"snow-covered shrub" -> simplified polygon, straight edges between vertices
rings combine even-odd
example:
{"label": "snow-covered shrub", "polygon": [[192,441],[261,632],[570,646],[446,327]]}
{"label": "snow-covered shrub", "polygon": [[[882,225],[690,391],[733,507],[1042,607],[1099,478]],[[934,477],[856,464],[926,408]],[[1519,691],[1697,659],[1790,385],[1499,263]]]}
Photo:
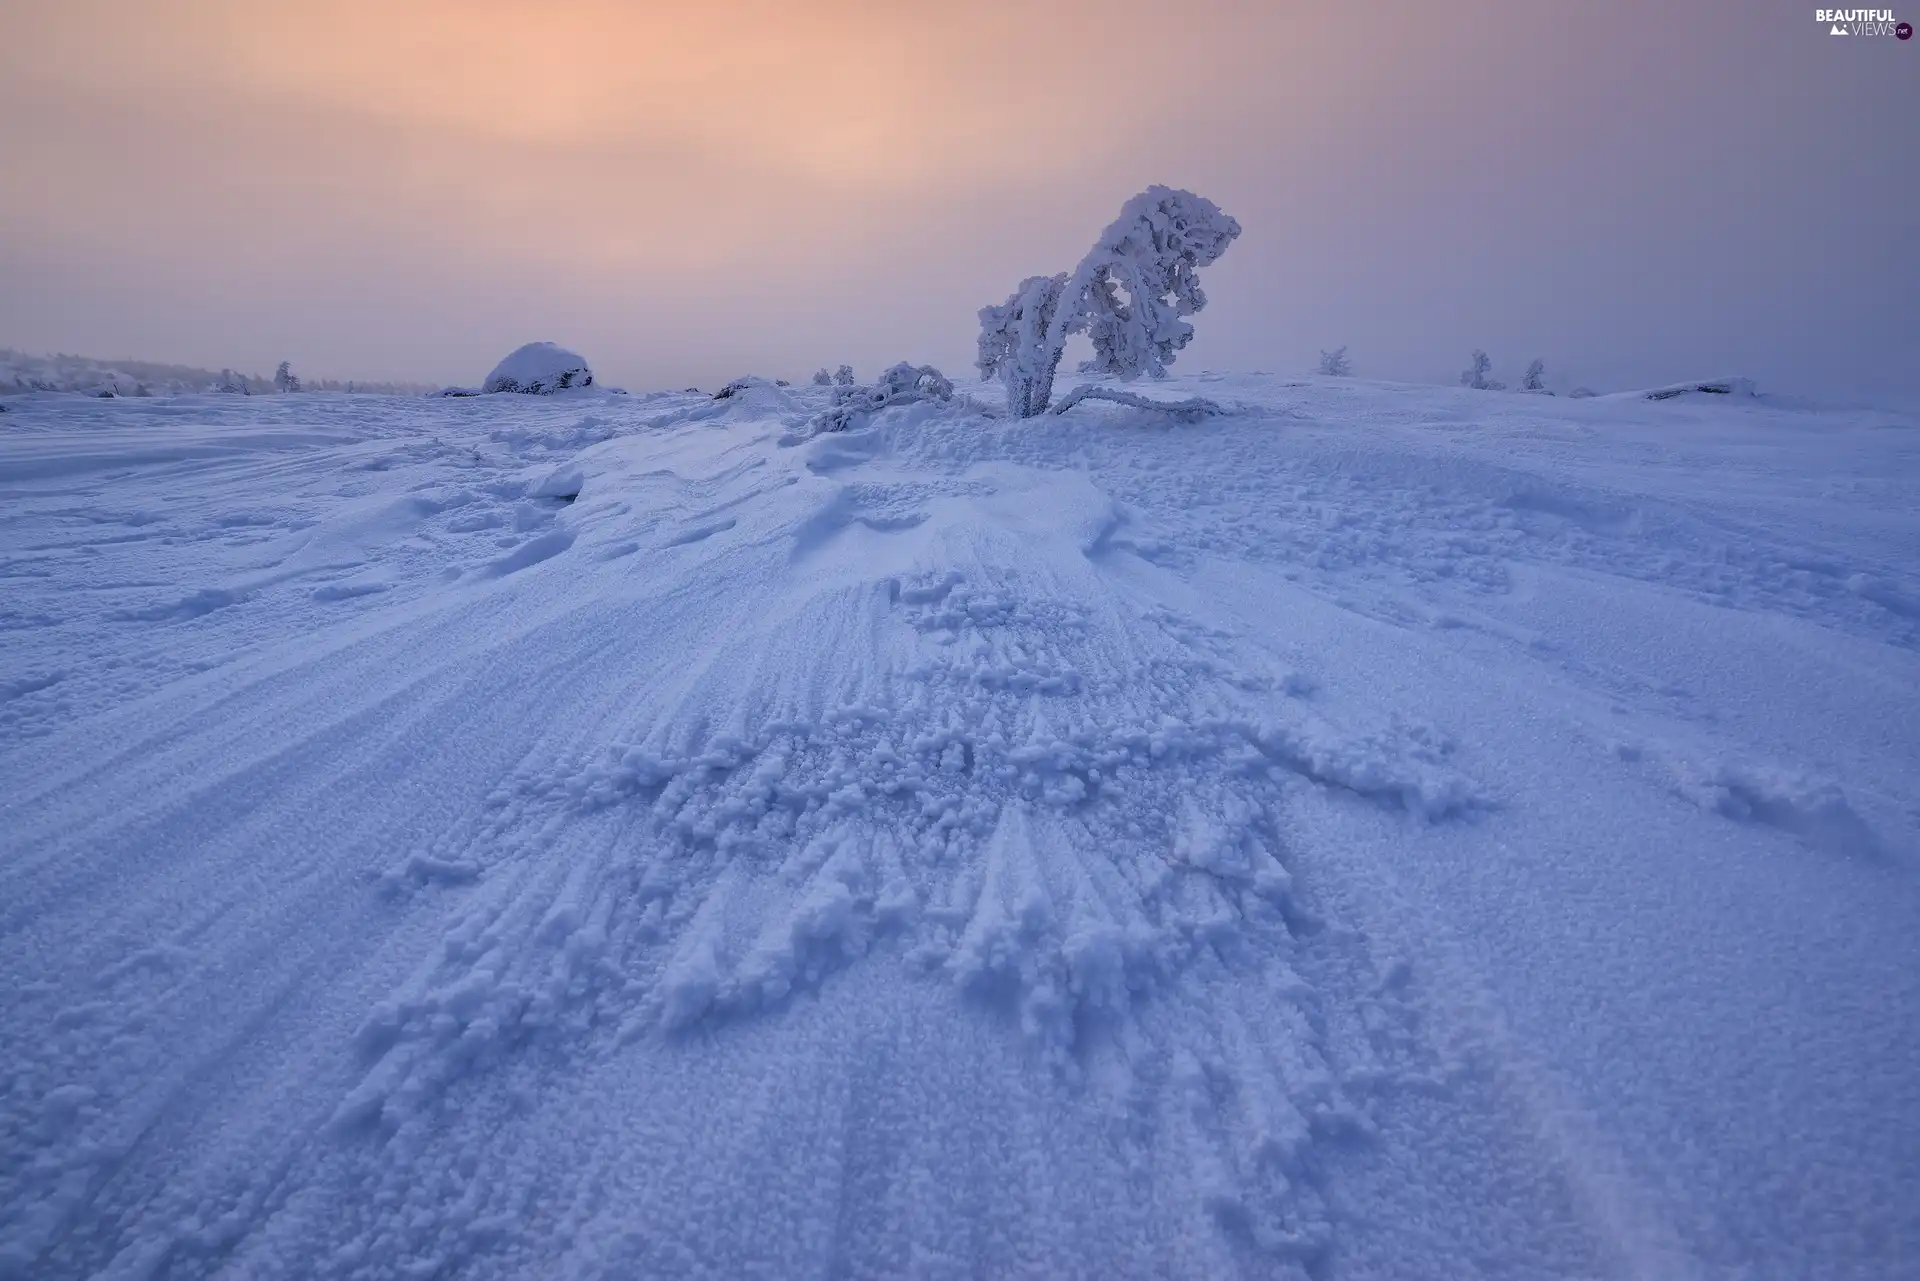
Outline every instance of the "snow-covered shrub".
{"label": "snow-covered shrub", "polygon": [[282,360],[279,365],[273,378],[273,385],[276,392],[281,394],[296,393],[301,391],[301,384],[299,379],[291,373],[290,362]]}
{"label": "snow-covered shrub", "polygon": [[1544,361],[1539,358],[1534,358],[1527,367],[1523,375],[1521,386],[1523,390],[1534,392],[1542,392],[1546,390],[1544,382]]}
{"label": "snow-covered shrub", "polygon": [[1584,386],[1577,386],[1569,394],[1570,398],[1592,398],[1599,394],[1592,389]]}
{"label": "snow-covered shrub", "polygon": [[833,383],[837,386],[851,387],[857,384],[853,368],[847,364],[843,364],[838,367],[833,376]]}
{"label": "snow-covered shrub", "polygon": [[834,377],[823,366],[812,376],[812,383],[816,386],[832,386]]}
{"label": "snow-covered shrub", "polygon": [[453,398],[476,397],[483,394],[479,388],[459,386],[447,386],[428,394],[433,398]]}
{"label": "snow-covered shrub", "polygon": [[517,349],[502,360],[488,376],[482,386],[484,393],[551,394],[558,391],[593,386],[593,375],[585,359],[578,354],[550,342],[531,342]]}
{"label": "snow-covered shrub", "polygon": [[1322,349],[1319,354],[1319,360],[1316,372],[1322,376],[1349,377],[1352,373],[1352,368],[1347,353],[1346,344],[1330,351]]}
{"label": "snow-covered shrub", "polygon": [[246,376],[237,374],[230,369],[223,368],[211,389],[215,394],[229,394],[252,395]]}
{"label": "snow-covered shrub", "polygon": [[892,406],[928,401],[943,402],[952,400],[953,384],[934,366],[915,366],[903,361],[885,371],[878,382],[870,386],[836,386],[834,405],[813,418],[812,427],[817,432],[843,431],[862,418]]}
{"label": "snow-covered shrub", "polygon": [[1491,368],[1490,358],[1485,351],[1477,349],[1472,353],[1470,367],[1460,375],[1461,385],[1474,389],[1489,390],[1505,390],[1505,383],[1488,378]]}
{"label": "snow-covered shrub", "polygon": [[1191,192],[1155,185],[1129,200],[1072,274],[1029,277],[1003,304],[981,308],[978,365],[983,378],[999,377],[1007,388],[1009,412],[1024,418],[1047,410],[1058,364],[1070,334],[1087,333],[1095,356],[1081,371],[1131,379],[1143,374],[1160,378],[1194,334],[1185,317],[1199,312],[1207,302],[1196,272],[1216,261],[1242,229],[1212,202]]}

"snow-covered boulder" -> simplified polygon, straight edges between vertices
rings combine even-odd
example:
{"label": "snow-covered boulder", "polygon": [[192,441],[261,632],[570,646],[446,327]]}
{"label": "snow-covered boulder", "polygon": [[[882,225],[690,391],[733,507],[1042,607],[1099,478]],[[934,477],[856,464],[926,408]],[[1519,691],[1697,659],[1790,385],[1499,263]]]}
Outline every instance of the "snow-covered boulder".
{"label": "snow-covered boulder", "polygon": [[714,394],[713,399],[718,400],[731,399],[744,393],[759,388],[773,388],[776,384],[762,377],[747,375],[730,381]]}
{"label": "snow-covered boulder", "polygon": [[557,391],[593,386],[593,375],[583,356],[550,342],[535,342],[526,344],[512,352],[495,367],[483,384],[483,392],[490,393],[550,394]]}
{"label": "snow-covered boulder", "polygon": [[1658,401],[1699,394],[1742,396],[1750,397],[1756,394],[1755,385],[1751,379],[1743,377],[1727,378],[1678,383],[1629,394],[1635,397]]}

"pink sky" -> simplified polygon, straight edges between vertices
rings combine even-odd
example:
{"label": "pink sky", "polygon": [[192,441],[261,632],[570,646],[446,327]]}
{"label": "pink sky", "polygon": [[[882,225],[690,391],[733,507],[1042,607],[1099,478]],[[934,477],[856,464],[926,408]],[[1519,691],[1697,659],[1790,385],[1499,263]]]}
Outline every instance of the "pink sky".
{"label": "pink sky", "polygon": [[1805,7],[1775,3],[1179,3],[727,3],[0,0],[0,344],[266,370],[283,357],[315,375],[474,381],[506,349],[535,337],[578,346],[607,375],[637,388],[913,359],[967,372],[977,310],[1029,273],[1067,269],[1127,195],[1154,181],[1195,188],[1241,219],[1246,234],[1206,279],[1213,302],[1184,364],[1300,372],[1319,348],[1347,342],[1363,375],[1447,379],[1481,345],[1509,375],[1530,355],[1597,386],[1735,371],[1775,386],[1830,393],[1920,395],[1920,42],[1830,39]]}

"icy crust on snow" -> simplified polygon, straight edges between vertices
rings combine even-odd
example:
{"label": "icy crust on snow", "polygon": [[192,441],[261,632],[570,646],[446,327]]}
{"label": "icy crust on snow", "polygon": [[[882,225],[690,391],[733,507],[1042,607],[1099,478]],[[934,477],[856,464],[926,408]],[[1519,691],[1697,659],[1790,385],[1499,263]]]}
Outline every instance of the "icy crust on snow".
{"label": "icy crust on snow", "polygon": [[1037,424],[990,416],[965,396],[876,406],[836,433],[808,429],[845,397],[831,385],[625,399],[24,401],[0,428],[0,880],[0,1207],[0,1276],[1635,1276],[1887,1276],[1913,1255],[1920,896],[1920,597],[1915,422],[1702,394],[1660,404],[1193,376],[1168,387],[1232,409],[1200,420],[1095,398]]}
{"label": "icy crust on snow", "polygon": [[[552,342],[529,342],[510,353],[497,364],[482,384],[482,393],[552,394],[559,391],[593,386],[594,379],[585,358]],[[458,389],[449,389],[441,395],[460,394]]]}

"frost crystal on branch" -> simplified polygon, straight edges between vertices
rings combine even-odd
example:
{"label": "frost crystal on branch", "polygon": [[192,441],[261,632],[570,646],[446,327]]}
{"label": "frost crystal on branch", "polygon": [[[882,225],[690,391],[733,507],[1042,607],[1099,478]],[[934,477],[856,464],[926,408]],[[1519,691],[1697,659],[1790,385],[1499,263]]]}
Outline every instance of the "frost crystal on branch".
{"label": "frost crystal on branch", "polygon": [[999,377],[1007,389],[1009,411],[1021,418],[1043,413],[1051,401],[1054,377],[1068,336],[1084,331],[1092,343],[1095,355],[1081,370],[1130,380],[1143,374],[1160,378],[1194,334],[1186,319],[1207,303],[1196,272],[1216,261],[1242,229],[1209,200],[1189,192],[1156,185],[1131,199],[1071,275],[1028,277],[1004,304],[982,308],[978,366],[984,378]]}

